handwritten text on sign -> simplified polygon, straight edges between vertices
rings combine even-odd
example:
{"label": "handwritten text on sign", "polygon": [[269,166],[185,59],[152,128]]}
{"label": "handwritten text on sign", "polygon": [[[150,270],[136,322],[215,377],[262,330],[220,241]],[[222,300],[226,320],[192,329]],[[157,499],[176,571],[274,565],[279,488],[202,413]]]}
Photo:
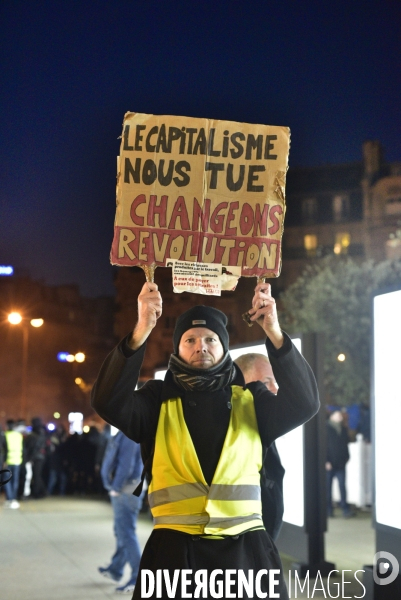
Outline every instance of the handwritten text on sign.
{"label": "handwritten text on sign", "polygon": [[168,258],[194,262],[213,263],[241,267],[242,275],[276,276],[280,273],[282,235],[285,210],[285,176],[288,162],[289,128],[182,117],[172,117],[127,113],[124,122],[118,173],[117,206],[111,263],[121,265],[156,264],[164,267]]}

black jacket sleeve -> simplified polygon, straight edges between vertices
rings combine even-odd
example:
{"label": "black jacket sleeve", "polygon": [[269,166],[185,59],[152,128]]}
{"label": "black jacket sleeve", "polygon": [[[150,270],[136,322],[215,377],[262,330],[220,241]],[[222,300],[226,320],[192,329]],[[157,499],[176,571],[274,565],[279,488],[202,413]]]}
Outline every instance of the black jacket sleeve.
{"label": "black jacket sleeve", "polygon": [[270,446],[274,440],[312,418],[318,411],[320,404],[316,381],[310,366],[294,345],[286,333],[284,345],[277,351],[268,339],[266,345],[273,371],[279,387],[277,395],[272,394],[260,381],[247,384],[254,396],[255,402],[255,409],[262,442],[265,446]]}
{"label": "black jacket sleeve", "polygon": [[129,438],[139,443],[154,437],[160,408],[160,395],[161,381],[148,381],[140,390],[135,390],[137,384],[145,350],[146,343],[135,352],[129,350],[124,339],[105,359],[91,393],[91,404],[94,409],[104,420],[118,428]]}

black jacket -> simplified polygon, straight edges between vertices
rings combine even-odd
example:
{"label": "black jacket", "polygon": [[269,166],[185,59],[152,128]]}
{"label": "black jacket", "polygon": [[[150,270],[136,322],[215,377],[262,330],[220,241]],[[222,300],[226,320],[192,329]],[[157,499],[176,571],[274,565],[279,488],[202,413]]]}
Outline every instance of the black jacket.
{"label": "black jacket", "polygon": [[348,447],[349,439],[347,429],[341,424],[340,434],[328,421],[327,426],[327,452],[326,459],[332,466],[333,470],[341,470],[345,468],[345,466],[349,459],[349,451]]}

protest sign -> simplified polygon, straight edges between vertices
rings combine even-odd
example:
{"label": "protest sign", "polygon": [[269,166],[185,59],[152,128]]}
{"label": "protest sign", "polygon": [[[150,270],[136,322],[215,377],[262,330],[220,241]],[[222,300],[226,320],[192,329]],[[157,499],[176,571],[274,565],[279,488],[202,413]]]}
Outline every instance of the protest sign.
{"label": "protest sign", "polygon": [[111,252],[111,264],[123,266],[167,266],[169,260],[220,265],[243,276],[278,277],[281,267],[281,246],[285,209],[285,182],[288,165],[289,141],[289,128],[186,117],[152,115],[137,113],[125,113],[117,179],[117,204],[113,242]]}

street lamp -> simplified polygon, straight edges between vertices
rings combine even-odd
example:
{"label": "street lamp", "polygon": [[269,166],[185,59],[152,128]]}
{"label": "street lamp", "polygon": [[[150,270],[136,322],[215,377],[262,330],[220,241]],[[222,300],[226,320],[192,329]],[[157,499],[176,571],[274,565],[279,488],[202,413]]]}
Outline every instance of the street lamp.
{"label": "street lamp", "polygon": [[[21,398],[20,411],[21,417],[25,417],[26,401],[27,379],[28,355],[29,333],[29,329],[27,321],[19,312],[13,312],[8,315],[8,320],[10,324],[15,325],[21,324],[22,328],[23,338],[22,361],[22,370],[21,393]],[[40,318],[30,320],[30,325],[36,328],[42,327],[44,320]]]}

